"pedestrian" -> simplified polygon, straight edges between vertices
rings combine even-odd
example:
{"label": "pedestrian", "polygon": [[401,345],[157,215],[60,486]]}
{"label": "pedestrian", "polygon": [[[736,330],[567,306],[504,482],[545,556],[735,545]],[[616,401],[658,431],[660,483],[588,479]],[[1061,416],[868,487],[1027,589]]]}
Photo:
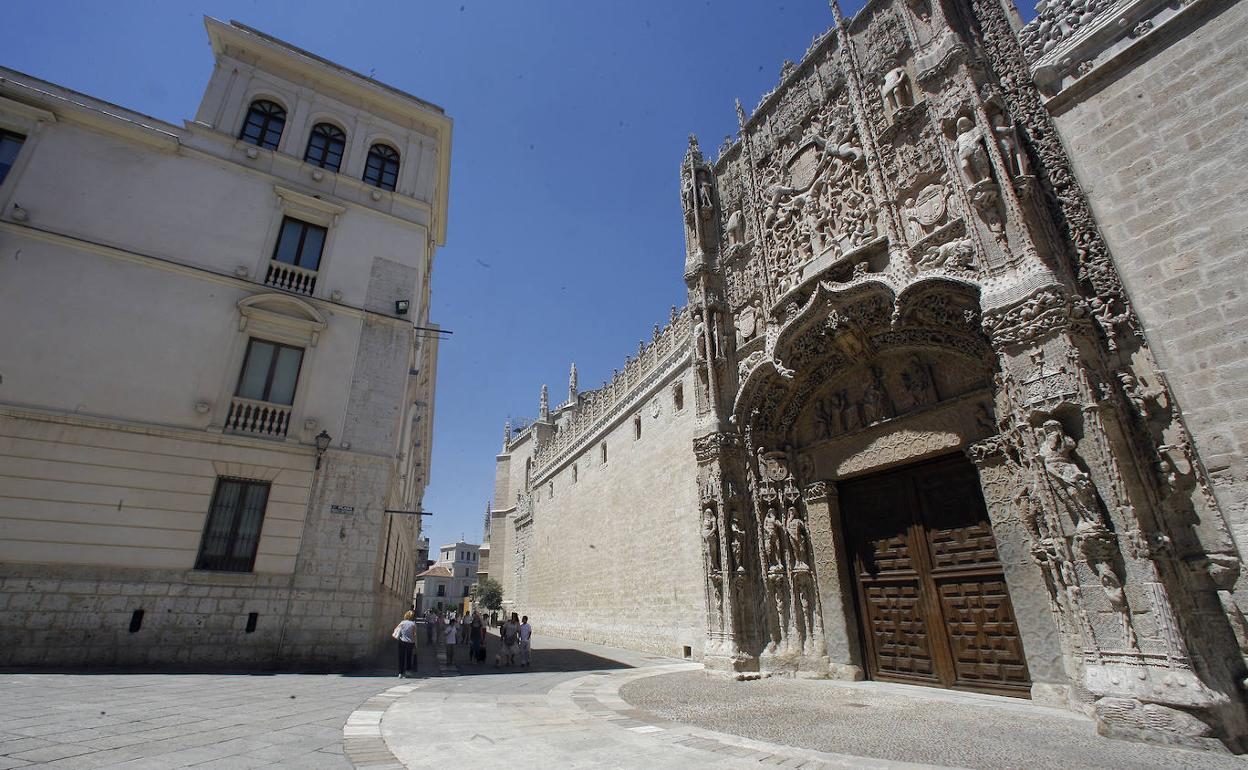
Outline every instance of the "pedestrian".
{"label": "pedestrian", "polygon": [[425,628],[426,646],[432,648],[434,644],[435,622],[434,611],[431,609],[426,611],[425,616]]}
{"label": "pedestrian", "polygon": [[416,625],[413,611],[407,611],[403,618],[393,631],[391,636],[398,642],[398,656],[399,678],[406,678],[409,670],[415,671],[415,641],[414,634]]}
{"label": "pedestrian", "polygon": [[445,627],[445,621],[443,613],[440,612],[436,613],[434,644],[441,644]]}
{"label": "pedestrian", "polygon": [[481,637],[482,623],[479,613],[474,611],[472,615],[471,620],[468,637],[470,652],[470,659],[475,662],[478,660],[478,654],[482,641]]}
{"label": "pedestrian", "polygon": [[503,624],[500,634],[501,640],[500,659],[505,661],[507,665],[513,665],[518,648],[519,618],[517,614],[513,612],[510,618]]}
{"label": "pedestrian", "polygon": [[454,652],[457,641],[458,624],[453,616],[447,624],[444,633],[444,637],[446,656],[446,665],[450,666],[454,664]]}
{"label": "pedestrian", "polygon": [[530,666],[531,639],[532,631],[528,616],[524,616],[519,627],[519,647],[520,665],[526,667]]}

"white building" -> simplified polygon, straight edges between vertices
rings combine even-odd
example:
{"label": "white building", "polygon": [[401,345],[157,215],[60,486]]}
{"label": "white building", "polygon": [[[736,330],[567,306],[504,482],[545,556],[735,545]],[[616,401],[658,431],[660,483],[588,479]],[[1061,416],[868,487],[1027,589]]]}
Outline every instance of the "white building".
{"label": "white building", "polygon": [[419,611],[451,609],[461,611],[472,588],[478,582],[480,565],[479,545],[467,543],[461,540],[441,547],[438,562],[417,576],[414,605]]}
{"label": "white building", "polygon": [[0,376],[0,598],[0,665],[147,664],[341,665],[371,656],[409,600],[416,576],[421,500],[428,478],[437,348],[428,310],[433,252],[445,239],[452,121],[438,107],[236,23],[205,20],[216,63],[194,120],[170,124],[11,70],[0,69]]}

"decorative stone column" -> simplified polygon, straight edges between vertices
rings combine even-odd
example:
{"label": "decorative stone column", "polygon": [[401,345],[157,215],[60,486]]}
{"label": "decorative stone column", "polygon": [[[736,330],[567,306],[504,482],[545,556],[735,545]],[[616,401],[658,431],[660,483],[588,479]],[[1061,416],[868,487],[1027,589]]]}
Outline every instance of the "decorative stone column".
{"label": "decorative stone column", "polygon": [[832,678],[855,681],[864,678],[854,605],[850,558],[846,544],[836,487],[832,482],[818,481],[804,486],[803,497],[813,549],[815,580],[821,606],[828,673]]}
{"label": "decorative stone column", "polygon": [[1032,681],[1031,698],[1038,703],[1062,707],[1069,705],[1072,673],[1068,674],[1067,665],[1077,666],[1078,650],[1069,644],[1070,634],[1064,634],[1059,626],[1062,616],[1057,588],[1061,583],[1061,575],[1048,575],[1040,567],[1048,561],[1037,561],[1038,535],[1030,531],[1026,496],[1019,492],[1027,487],[1019,467],[1009,459],[1007,440],[1000,436],[992,437],[967,446],[965,452],[977,469],[990,522]]}

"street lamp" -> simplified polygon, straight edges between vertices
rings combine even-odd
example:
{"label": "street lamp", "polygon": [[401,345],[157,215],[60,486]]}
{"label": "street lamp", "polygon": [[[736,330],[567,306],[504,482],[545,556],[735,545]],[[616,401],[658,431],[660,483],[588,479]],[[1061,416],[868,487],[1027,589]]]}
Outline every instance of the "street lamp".
{"label": "street lamp", "polygon": [[320,469],[322,457],[329,447],[332,437],[328,434],[326,430],[322,430],[315,438],[316,448],[317,452],[316,469]]}

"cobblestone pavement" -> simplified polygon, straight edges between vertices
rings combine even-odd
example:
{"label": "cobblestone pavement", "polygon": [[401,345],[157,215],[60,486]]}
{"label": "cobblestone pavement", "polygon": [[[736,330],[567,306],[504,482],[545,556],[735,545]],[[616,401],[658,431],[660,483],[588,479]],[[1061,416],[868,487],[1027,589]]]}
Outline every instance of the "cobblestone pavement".
{"label": "cobblestone pavement", "polygon": [[168,769],[188,767],[247,768],[274,765],[304,768],[351,768],[342,754],[343,725],[350,713],[372,695],[401,681],[394,676],[151,674],[0,674],[0,768],[87,768]]}
{"label": "cobblestone pavement", "polygon": [[623,686],[619,695],[628,703],[655,716],[760,740],[829,752],[848,752],[866,757],[976,768],[1094,768],[1248,770],[1248,760],[1229,755],[1161,747],[1097,736],[1093,721],[1070,711],[1036,706],[1025,700],[872,682],[845,683],[816,680],[770,679],[751,682],[726,681],[695,670],[635,680]]}
{"label": "cobblestone pavement", "polygon": [[734,682],[708,677],[687,662],[566,640],[536,637],[532,668],[501,668],[468,662],[465,648],[456,667],[421,649],[418,679],[401,680],[391,675],[0,674],[0,769],[33,766],[44,768],[239,768],[262,767],[387,769],[445,767],[449,761],[479,770],[491,768],[720,768],[777,766],[810,768],[1043,767],[1199,768],[1248,770],[1248,760],[1113,741],[1096,736],[1091,722],[1077,715],[1007,699],[878,684],[793,680]]}

